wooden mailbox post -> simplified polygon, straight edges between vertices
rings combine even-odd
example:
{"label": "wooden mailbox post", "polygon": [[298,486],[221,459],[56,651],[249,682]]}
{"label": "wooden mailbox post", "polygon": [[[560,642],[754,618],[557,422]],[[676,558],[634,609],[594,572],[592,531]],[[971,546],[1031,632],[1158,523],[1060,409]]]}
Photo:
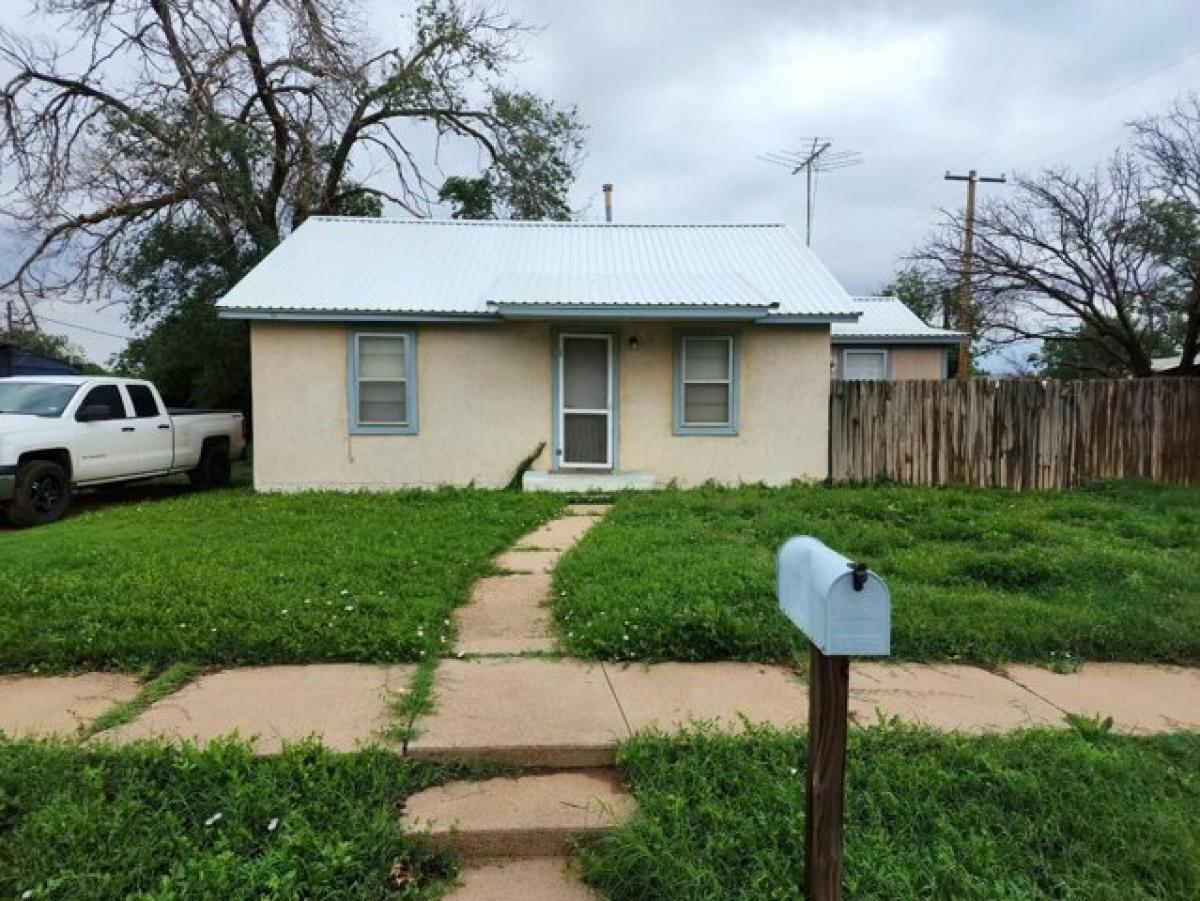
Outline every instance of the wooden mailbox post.
{"label": "wooden mailbox post", "polygon": [[777,562],[777,589],[780,608],[811,641],[809,684],[809,738],[807,759],[805,879],[809,901],[838,901],[842,898],[844,782],[848,717],[849,661],[850,655],[883,656],[890,654],[890,595],[885,583],[862,564],[856,564],[812,537],[796,537],[783,544]]}

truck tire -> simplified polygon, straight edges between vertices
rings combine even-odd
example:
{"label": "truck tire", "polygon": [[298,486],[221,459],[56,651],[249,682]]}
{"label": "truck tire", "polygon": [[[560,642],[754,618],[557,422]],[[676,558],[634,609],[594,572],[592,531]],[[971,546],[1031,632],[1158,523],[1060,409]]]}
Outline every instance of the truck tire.
{"label": "truck tire", "polygon": [[15,492],[6,509],[6,516],[9,523],[15,527],[24,528],[52,523],[61,519],[69,510],[72,500],[70,481],[64,468],[58,464],[47,460],[33,460],[21,465],[16,475]]}
{"label": "truck tire", "polygon": [[226,487],[231,483],[232,469],[228,448],[221,444],[211,443],[203,447],[197,467],[189,472],[189,478],[193,486],[202,489],[210,489]]}

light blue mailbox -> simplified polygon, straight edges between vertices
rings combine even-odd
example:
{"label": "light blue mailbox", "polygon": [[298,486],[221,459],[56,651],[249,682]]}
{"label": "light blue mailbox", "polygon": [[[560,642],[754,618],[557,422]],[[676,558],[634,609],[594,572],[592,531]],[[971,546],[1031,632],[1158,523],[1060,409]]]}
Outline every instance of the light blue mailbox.
{"label": "light blue mailbox", "polygon": [[890,654],[890,626],[891,612],[890,593],[882,579],[861,564],[856,564],[815,538],[806,536],[789,539],[780,549],[777,561],[777,590],[780,609],[826,656],[885,656]]}

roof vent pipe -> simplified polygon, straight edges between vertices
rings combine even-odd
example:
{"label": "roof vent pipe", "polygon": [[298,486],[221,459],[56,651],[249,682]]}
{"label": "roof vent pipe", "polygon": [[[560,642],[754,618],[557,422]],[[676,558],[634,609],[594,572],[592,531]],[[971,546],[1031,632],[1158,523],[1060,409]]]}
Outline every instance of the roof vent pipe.
{"label": "roof vent pipe", "polygon": [[602,185],[602,189],[604,196],[605,221],[611,224],[613,217],[612,198],[613,186],[610,182]]}

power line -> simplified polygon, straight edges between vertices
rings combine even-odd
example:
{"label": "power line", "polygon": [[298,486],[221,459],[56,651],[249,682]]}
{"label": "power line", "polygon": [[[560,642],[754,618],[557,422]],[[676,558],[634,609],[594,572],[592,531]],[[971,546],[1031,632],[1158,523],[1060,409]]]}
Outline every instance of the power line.
{"label": "power line", "polygon": [[972,169],[965,175],[956,175],[947,171],[943,178],[948,181],[965,181],[967,185],[967,195],[964,230],[963,257],[960,290],[960,330],[967,334],[960,345],[956,376],[958,380],[963,381],[969,379],[971,340],[974,330],[974,315],[971,291],[971,283],[973,263],[973,245],[976,203],[976,184],[981,183],[1004,183],[1008,180],[1003,174],[995,177],[978,175],[977,170]]}
{"label": "power line", "polygon": [[[1143,73],[1081,103],[1055,119],[1054,124],[1059,126],[1091,107],[1155,76],[1171,69],[1200,54],[1200,48],[1194,48],[1185,54]],[[899,197],[886,205],[865,211],[845,222],[831,235],[830,242],[850,232],[868,218],[880,216],[904,207],[917,192],[942,179],[936,175],[901,189]],[[1003,150],[1007,152],[1017,142],[1027,140],[1047,127],[1043,125],[1017,135],[1005,142],[987,149],[978,160],[984,162],[994,157]],[[876,235],[872,234],[842,248],[840,253],[834,257],[843,256],[861,247],[869,241],[874,240]],[[1068,152],[1072,153],[1091,145],[1101,143],[1103,139],[1097,139],[1086,144],[1076,146]]]}
{"label": "power line", "polygon": [[39,312],[38,316],[39,320],[55,324],[63,327],[75,329],[110,338],[126,341],[132,340],[136,337],[132,335],[122,335],[87,326],[66,322],[49,317]]}

